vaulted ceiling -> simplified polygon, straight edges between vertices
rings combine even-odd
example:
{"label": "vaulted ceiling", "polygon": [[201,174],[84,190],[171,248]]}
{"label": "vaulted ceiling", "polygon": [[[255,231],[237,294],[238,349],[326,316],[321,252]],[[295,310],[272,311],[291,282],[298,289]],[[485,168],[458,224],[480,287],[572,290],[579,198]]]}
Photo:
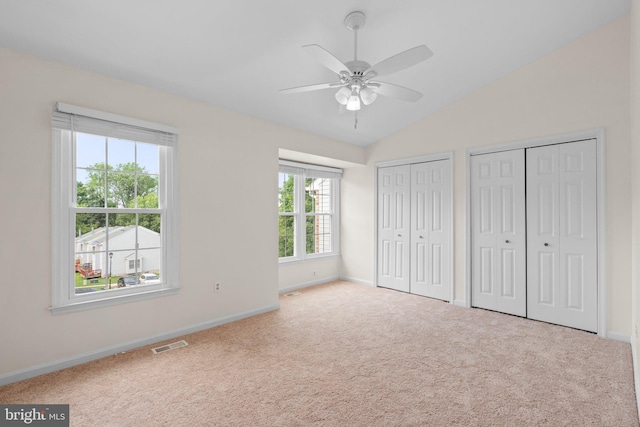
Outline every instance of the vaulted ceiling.
{"label": "vaulted ceiling", "polygon": [[[324,0],[179,0],[0,0],[0,45],[158,89],[360,146],[367,146],[594,30],[628,13],[631,0]],[[358,111],[358,128],[354,129],[354,112],[339,113],[333,89],[287,95],[279,93],[279,89],[338,80],[336,74],[321,65],[300,46],[317,43],[345,62],[354,58],[353,33],[344,27],[344,17],[355,9],[366,13],[366,23],[358,34],[358,58],[373,64],[412,47],[425,44],[434,52],[434,56],[420,64],[380,79],[419,91],[425,96],[415,103],[379,96],[376,101]]]}

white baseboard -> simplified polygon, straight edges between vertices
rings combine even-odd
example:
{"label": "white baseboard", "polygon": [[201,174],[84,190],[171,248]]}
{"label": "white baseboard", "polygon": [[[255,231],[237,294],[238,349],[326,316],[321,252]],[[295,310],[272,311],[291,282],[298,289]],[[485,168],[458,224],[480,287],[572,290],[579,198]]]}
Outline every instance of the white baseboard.
{"label": "white baseboard", "polygon": [[349,281],[354,283],[361,284],[369,286],[375,287],[375,284],[373,282],[355,278],[351,277],[344,276],[340,276],[339,279],[342,280]]}
{"label": "white baseboard", "polygon": [[283,288],[279,288],[278,292],[281,293],[290,292],[295,290],[304,288],[320,284],[326,283],[340,279],[338,276],[331,276],[320,279],[308,282],[301,283],[284,287]]}
{"label": "white baseboard", "polygon": [[623,342],[628,344],[632,343],[629,335],[615,332],[607,332],[606,337],[610,339]]}
{"label": "white baseboard", "polygon": [[284,293],[316,285],[326,283],[333,281],[340,280],[348,281],[369,286],[375,286],[372,282],[362,280],[348,277],[340,276],[331,276],[318,280],[287,286],[279,289],[279,293]]}
{"label": "white baseboard", "polygon": [[279,309],[280,305],[279,303],[249,311],[225,317],[220,318],[146,338],[108,347],[100,350],[84,353],[64,359],[39,365],[0,375],[0,386],[23,380],[56,371],[131,350],[203,330]]}
{"label": "white baseboard", "polygon": [[467,308],[468,307],[466,301],[464,300],[454,300],[453,303],[455,306]]}

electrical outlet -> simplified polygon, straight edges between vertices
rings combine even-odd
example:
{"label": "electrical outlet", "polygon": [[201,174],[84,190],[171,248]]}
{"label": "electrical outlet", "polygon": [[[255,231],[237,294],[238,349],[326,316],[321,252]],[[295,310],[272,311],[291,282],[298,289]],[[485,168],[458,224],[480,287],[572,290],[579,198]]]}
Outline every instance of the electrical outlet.
{"label": "electrical outlet", "polygon": [[221,289],[221,283],[217,282],[216,284],[215,282],[214,288],[214,292],[219,292]]}
{"label": "electrical outlet", "polygon": [[316,271],[311,272],[313,273],[313,276],[316,276]]}

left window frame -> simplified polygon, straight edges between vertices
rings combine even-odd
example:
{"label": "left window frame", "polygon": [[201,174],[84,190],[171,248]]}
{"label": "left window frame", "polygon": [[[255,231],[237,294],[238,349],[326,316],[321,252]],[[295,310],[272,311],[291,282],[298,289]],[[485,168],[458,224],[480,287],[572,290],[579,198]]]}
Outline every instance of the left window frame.
{"label": "left window frame", "polygon": [[[78,311],[157,297],[177,293],[179,288],[178,209],[178,129],[169,126],[57,102],[52,119],[52,210],[51,303],[50,310],[54,314]],[[75,290],[75,271],[73,267],[75,260],[75,215],[78,209],[75,202],[76,170],[75,136],[78,132],[87,133],[91,133],[102,137],[124,139],[158,146],[159,175],[158,188],[159,204],[156,210],[160,217],[161,227],[160,261],[162,268],[161,283],[119,288],[106,291],[77,294]]]}

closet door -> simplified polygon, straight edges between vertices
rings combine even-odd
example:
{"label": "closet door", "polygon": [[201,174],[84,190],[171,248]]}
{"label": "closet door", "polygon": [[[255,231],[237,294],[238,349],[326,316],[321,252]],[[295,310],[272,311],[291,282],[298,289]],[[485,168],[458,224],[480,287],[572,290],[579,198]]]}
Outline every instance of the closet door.
{"label": "closet door", "polygon": [[409,252],[410,234],[410,168],[408,164],[401,166],[378,168],[378,240],[377,244],[378,252],[378,285],[406,292],[410,292],[410,256]]}
{"label": "closet door", "polygon": [[411,279],[410,292],[415,294],[450,301],[451,279],[451,160],[440,160],[411,165]]}
{"label": "closet door", "polygon": [[472,263],[472,306],[483,308],[526,317],[526,259],[525,176],[524,149],[472,156],[471,162]]}
{"label": "closet door", "polygon": [[597,262],[596,209],[596,140],[585,141],[527,149],[528,283],[528,313],[530,318],[590,331],[597,332]]}

